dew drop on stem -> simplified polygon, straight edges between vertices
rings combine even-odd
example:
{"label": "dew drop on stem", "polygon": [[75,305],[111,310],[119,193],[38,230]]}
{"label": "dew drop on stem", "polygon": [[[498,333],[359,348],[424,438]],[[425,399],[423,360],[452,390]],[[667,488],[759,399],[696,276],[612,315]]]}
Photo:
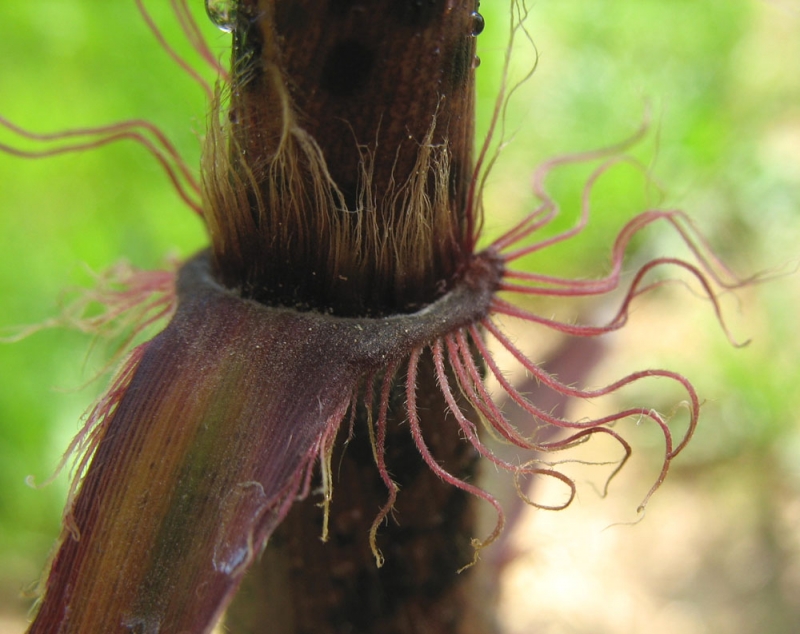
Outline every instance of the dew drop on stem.
{"label": "dew drop on stem", "polygon": [[483,31],[485,27],[485,21],[483,17],[479,12],[476,11],[471,13],[471,35],[476,36],[480,35]]}
{"label": "dew drop on stem", "polygon": [[219,29],[225,32],[231,32],[235,26],[236,10],[236,0],[205,0],[206,12],[212,23],[216,25]]}

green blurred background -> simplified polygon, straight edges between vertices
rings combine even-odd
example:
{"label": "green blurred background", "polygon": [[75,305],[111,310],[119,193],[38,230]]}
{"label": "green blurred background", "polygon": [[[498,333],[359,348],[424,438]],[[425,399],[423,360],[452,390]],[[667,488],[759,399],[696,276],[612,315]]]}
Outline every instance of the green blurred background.
{"label": "green blurred background", "polygon": [[[507,632],[792,632],[800,621],[800,380],[797,327],[800,290],[796,273],[724,298],[735,337],[753,340],[748,348],[733,350],[721,332],[707,303],[686,291],[671,288],[638,305],[631,328],[613,338],[598,383],[635,368],[664,365],[687,374],[705,400],[700,431],[637,527],[608,528],[609,524],[631,517],[660,454],[656,440],[643,440],[642,461],[598,507],[588,494],[568,513],[535,515],[521,521],[520,557],[503,578],[502,618]],[[536,270],[586,276],[606,271],[608,250],[618,229],[632,214],[652,204],[687,210],[733,269],[745,274],[767,269],[794,270],[800,242],[800,4],[795,0],[540,0],[532,5],[527,27],[540,55],[537,73],[517,92],[506,122],[515,139],[493,171],[486,193],[487,229],[496,232],[534,203],[528,182],[535,166],[552,156],[614,144],[638,128],[648,107],[651,113],[651,134],[631,152],[650,168],[660,191],[646,187],[638,170],[622,167],[611,171],[597,191],[591,229],[579,239],[529,262]],[[100,150],[31,162],[0,153],[0,336],[57,315],[63,289],[92,283],[86,267],[97,272],[124,258],[143,268],[158,268],[167,254],[187,255],[205,243],[201,225],[177,198],[157,164],[139,146],[124,143]],[[142,117],[164,128],[191,166],[197,165],[206,116],[203,92],[161,52],[130,0],[34,0],[0,4],[0,114],[32,131],[45,132]],[[25,486],[26,475],[43,481],[52,471],[105,378],[84,386],[104,364],[104,351],[87,335],[54,328],[0,348],[0,632],[21,632],[30,593],[57,535],[67,483],[66,473],[42,490]],[[507,41],[508,2],[483,0],[487,28],[479,39],[479,139],[491,110]],[[554,229],[570,224],[586,167],[554,173],[551,183],[566,212]],[[176,48],[210,77],[183,39],[165,1],[151,2],[152,12]],[[667,229],[649,231],[635,243],[635,258],[681,249]],[[512,77],[523,77],[534,56],[524,40],[513,59]],[[202,5],[191,2],[213,46],[222,54],[228,37],[205,23]],[[36,147],[0,131],[0,142],[30,149]]]}

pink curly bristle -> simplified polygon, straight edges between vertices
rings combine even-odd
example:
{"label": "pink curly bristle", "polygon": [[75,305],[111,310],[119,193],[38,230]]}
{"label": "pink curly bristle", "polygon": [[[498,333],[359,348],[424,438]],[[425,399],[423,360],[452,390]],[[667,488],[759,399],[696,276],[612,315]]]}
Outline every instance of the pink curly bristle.
{"label": "pink curly bristle", "polygon": [[[202,88],[205,93],[209,103],[214,100],[214,91],[210,84],[184,59],[175,50],[167,41],[162,32],[145,7],[143,0],[135,0],[139,12],[147,26],[158,42],[161,47],[178,66]],[[194,45],[193,34],[188,24],[184,27],[185,16],[181,13],[173,2],[172,7],[187,38]]]}
{"label": "pink curly bristle", "polygon": [[[385,456],[387,429],[387,419],[390,393],[394,376],[396,371],[396,365],[392,365],[385,371],[381,386],[378,413],[374,432],[370,431],[374,434],[373,443],[374,457],[381,479],[388,490],[388,499],[375,518],[369,532],[370,547],[375,555],[378,568],[383,565],[384,559],[377,546],[377,532],[380,526],[386,519],[391,512],[396,501],[399,488],[392,478],[388,471],[385,460]],[[371,410],[372,400],[372,379],[369,379],[366,401],[369,410]]]}
{"label": "pink curly bristle", "polygon": [[497,499],[485,491],[454,476],[440,466],[427,447],[423,438],[417,409],[416,396],[417,370],[423,348],[417,348],[412,351],[408,363],[406,387],[406,406],[413,442],[427,466],[440,478],[445,482],[492,505],[497,515],[496,524],[489,536],[482,540],[473,539],[472,544],[475,550],[475,557],[468,567],[476,562],[481,549],[496,540],[501,533],[505,523],[504,513]]}
{"label": "pink curly bristle", "polygon": [[[38,142],[49,142],[83,138],[87,139],[40,150],[24,150],[5,144],[0,144],[0,151],[23,158],[43,158],[98,148],[122,140],[131,140],[147,150],[158,162],[167,175],[179,197],[201,218],[204,214],[200,200],[201,190],[199,183],[194,175],[173,145],[159,128],[148,121],[135,119],[108,125],[85,128],[80,128],[54,133],[41,134],[28,131],[0,116],[0,125],[21,137]],[[155,139],[148,138],[147,134],[152,135]]]}
{"label": "pink curly bristle", "polygon": [[220,63],[211,50],[201,32],[198,25],[193,16],[186,0],[170,0],[171,6],[187,39],[191,45],[204,61],[220,78],[226,85],[230,80],[230,76],[228,72]]}

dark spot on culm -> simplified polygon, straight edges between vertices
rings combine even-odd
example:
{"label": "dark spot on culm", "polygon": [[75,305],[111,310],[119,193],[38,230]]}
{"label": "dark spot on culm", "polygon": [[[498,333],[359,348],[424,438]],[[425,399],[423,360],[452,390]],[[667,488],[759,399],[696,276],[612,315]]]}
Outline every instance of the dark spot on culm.
{"label": "dark spot on culm", "polygon": [[337,43],[327,56],[322,73],[322,87],[334,95],[343,96],[351,95],[363,87],[367,81],[374,62],[374,52],[356,40],[350,39]]}
{"label": "dark spot on culm", "polygon": [[441,14],[445,5],[445,0],[395,0],[393,4],[393,12],[398,20],[404,24],[415,26],[424,26]]}
{"label": "dark spot on culm", "polygon": [[359,1],[357,0],[329,0],[329,12],[335,15],[343,15],[349,12],[354,5]]}

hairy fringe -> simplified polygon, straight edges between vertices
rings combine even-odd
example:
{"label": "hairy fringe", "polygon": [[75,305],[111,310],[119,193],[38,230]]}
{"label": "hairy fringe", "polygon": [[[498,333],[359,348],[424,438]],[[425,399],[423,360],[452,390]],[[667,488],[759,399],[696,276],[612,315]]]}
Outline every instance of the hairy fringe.
{"label": "hairy fringe", "polygon": [[[383,191],[378,191],[373,181],[374,149],[359,144],[361,159],[355,208],[349,208],[345,195],[331,176],[319,145],[299,124],[278,70],[272,67],[274,88],[280,96],[280,129],[274,153],[262,164],[254,163],[238,140],[237,124],[225,122],[222,114],[225,100],[219,88],[215,96],[203,160],[204,207],[215,260],[215,270],[223,283],[261,301],[298,307],[324,309],[339,313],[348,311],[337,298],[370,296],[388,312],[407,312],[418,308],[422,299],[414,299],[422,286],[430,290],[428,301],[447,291],[468,254],[449,199],[451,161],[447,144],[433,144],[437,121],[434,114],[427,134],[420,142],[414,169],[402,183],[392,179]],[[282,280],[286,296],[275,290],[275,280]],[[323,296],[328,305],[314,305],[314,296]],[[274,296],[258,296],[266,287]]]}

